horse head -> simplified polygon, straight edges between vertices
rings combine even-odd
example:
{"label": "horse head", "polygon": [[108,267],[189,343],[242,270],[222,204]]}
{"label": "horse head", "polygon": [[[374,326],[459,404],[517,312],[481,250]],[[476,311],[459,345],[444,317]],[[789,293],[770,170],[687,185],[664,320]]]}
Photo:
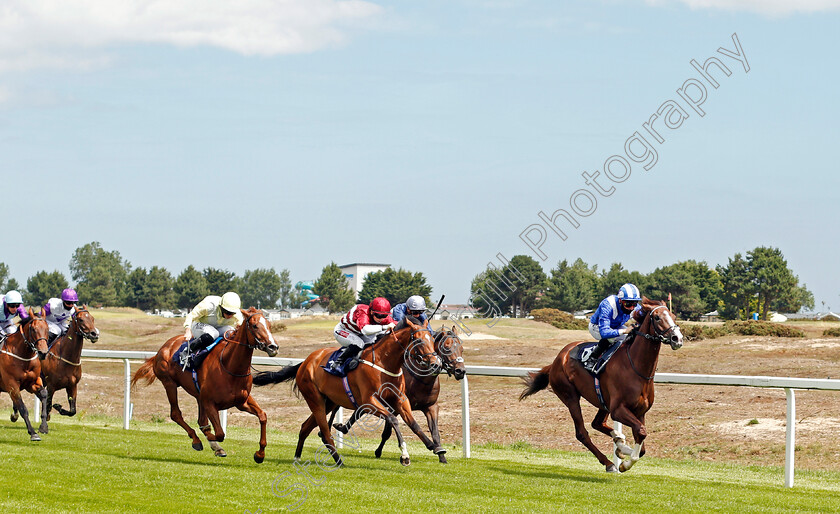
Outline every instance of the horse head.
{"label": "horse head", "polygon": [[95,328],[94,318],[88,310],[86,305],[82,305],[81,307],[77,307],[72,317],[72,320],[75,325],[75,331],[85,339],[87,339],[92,343],[96,343],[99,338],[99,330]]}
{"label": "horse head", "polygon": [[435,350],[435,345],[428,327],[428,322],[424,323],[412,316],[407,315],[394,330],[396,337],[404,350],[404,362],[417,376],[427,376],[437,374],[442,366],[441,360]]}
{"label": "horse head", "polygon": [[455,326],[450,329],[442,328],[435,337],[435,349],[437,354],[441,357],[442,363],[442,369],[457,380],[463,379],[466,373],[464,361],[462,354],[463,346]]}
{"label": "horse head", "polygon": [[259,349],[267,353],[270,357],[274,357],[277,353],[279,348],[271,332],[270,322],[266,318],[263,312],[252,307],[247,310],[242,309],[241,311],[245,319],[243,323],[246,331],[246,344]]}
{"label": "horse head", "polygon": [[41,311],[37,316],[30,307],[28,310],[29,318],[25,321],[21,328],[26,343],[33,352],[37,352],[41,361],[45,358],[49,350],[47,343],[49,335],[49,326]]}
{"label": "horse head", "polygon": [[651,332],[649,336],[660,343],[666,343],[670,345],[673,350],[678,350],[683,344],[683,336],[678,325],[675,323],[675,317],[667,307],[664,301],[656,301],[643,297],[641,304],[646,318],[650,320]]}

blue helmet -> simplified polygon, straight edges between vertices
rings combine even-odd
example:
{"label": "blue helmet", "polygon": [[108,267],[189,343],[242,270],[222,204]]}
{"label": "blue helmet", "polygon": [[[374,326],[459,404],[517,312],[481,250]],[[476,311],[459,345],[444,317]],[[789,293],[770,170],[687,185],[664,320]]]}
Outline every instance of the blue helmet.
{"label": "blue helmet", "polygon": [[638,288],[634,285],[630,283],[622,285],[617,295],[618,300],[637,301],[641,301],[641,296]]}

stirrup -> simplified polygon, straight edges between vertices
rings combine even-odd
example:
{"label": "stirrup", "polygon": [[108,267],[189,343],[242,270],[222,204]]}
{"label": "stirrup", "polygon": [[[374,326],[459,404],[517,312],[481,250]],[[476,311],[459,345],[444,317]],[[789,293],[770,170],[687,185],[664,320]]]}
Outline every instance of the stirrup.
{"label": "stirrup", "polygon": [[594,359],[590,357],[587,361],[582,363],[583,366],[585,370],[591,373],[595,371],[594,370],[598,360],[599,359],[595,358]]}

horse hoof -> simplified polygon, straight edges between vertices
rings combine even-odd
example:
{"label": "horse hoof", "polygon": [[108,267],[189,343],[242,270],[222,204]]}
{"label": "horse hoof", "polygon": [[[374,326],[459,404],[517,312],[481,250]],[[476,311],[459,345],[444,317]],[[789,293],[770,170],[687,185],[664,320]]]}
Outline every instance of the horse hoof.
{"label": "horse hoof", "polygon": [[402,457],[401,455],[400,459],[400,463],[404,466],[409,466],[410,464],[410,457]]}
{"label": "horse hoof", "polygon": [[11,422],[16,422],[18,418],[19,417],[13,414],[10,417]]}
{"label": "horse hoof", "polygon": [[380,458],[382,454],[382,450],[378,449],[376,450],[375,451],[375,456],[376,458]]}
{"label": "horse hoof", "polygon": [[214,454],[215,456],[220,457],[225,457],[227,456],[226,452],[222,449],[220,447],[220,449],[215,451]]}
{"label": "horse hoof", "polygon": [[349,430],[347,429],[346,425],[339,423],[335,423],[333,426],[334,428],[343,434],[347,434]]}
{"label": "horse hoof", "polygon": [[606,467],[606,472],[609,473],[617,473],[618,471],[615,465],[613,464],[611,464]]}
{"label": "horse hoof", "polygon": [[203,449],[203,445],[200,441],[196,443],[194,443],[192,444],[192,448],[197,451],[202,451]]}
{"label": "horse hoof", "polygon": [[30,441],[40,441],[42,440],[41,437],[36,434],[32,434],[30,438]]}
{"label": "horse hoof", "polygon": [[627,461],[623,461],[620,465],[619,467],[619,471],[622,473],[623,473],[629,470],[632,465],[632,464],[627,465]]}
{"label": "horse hoof", "polygon": [[39,432],[43,434],[48,434],[48,427],[44,426],[45,427],[39,427]]}
{"label": "horse hoof", "polygon": [[446,458],[444,454],[439,454],[439,462],[442,464],[446,464],[448,463]]}
{"label": "horse hoof", "polygon": [[255,452],[254,457],[255,462],[259,464],[263,462],[264,460],[264,456],[265,455],[261,456],[257,453],[256,454]]}
{"label": "horse hoof", "polygon": [[448,451],[444,448],[439,446],[433,449],[433,453],[437,455],[442,455],[446,453]]}

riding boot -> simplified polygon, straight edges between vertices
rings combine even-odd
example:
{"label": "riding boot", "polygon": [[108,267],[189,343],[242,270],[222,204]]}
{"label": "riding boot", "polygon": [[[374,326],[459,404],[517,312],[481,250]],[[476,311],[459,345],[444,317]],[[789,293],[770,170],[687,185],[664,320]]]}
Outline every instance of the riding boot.
{"label": "riding boot", "polygon": [[362,349],[362,347],[355,345],[351,345],[345,348],[345,349],[333,363],[332,370],[336,371],[341,369],[342,366],[345,362],[359,354]]}
{"label": "riding boot", "polygon": [[199,337],[192,340],[189,344],[189,348],[191,353],[195,353],[197,351],[205,348],[210,345],[214,341],[214,337],[210,334],[205,333]]}
{"label": "riding boot", "polygon": [[604,338],[599,341],[597,346],[593,350],[590,354],[588,358],[583,364],[583,366],[587,371],[592,372],[594,371],[595,364],[600,357],[611,345],[610,339]]}

